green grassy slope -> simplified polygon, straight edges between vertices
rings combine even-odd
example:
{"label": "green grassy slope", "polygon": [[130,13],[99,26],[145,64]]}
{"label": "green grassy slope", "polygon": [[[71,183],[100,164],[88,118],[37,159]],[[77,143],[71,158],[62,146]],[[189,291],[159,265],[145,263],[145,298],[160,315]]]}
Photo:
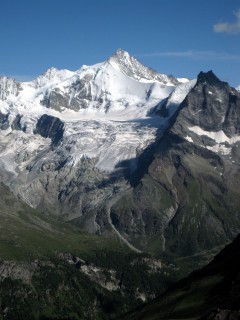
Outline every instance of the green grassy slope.
{"label": "green grassy slope", "polygon": [[101,237],[81,232],[80,229],[69,224],[59,221],[52,217],[44,215],[44,213],[40,213],[14,197],[4,185],[0,185],[0,217],[1,221],[0,226],[1,230],[0,235],[0,259],[28,260],[40,256],[54,256],[57,251],[62,252],[73,252],[77,255],[81,255],[92,250],[99,250],[110,249],[125,252],[127,249],[121,246],[117,241],[107,240]]}
{"label": "green grassy slope", "polygon": [[[110,319],[129,310],[134,307],[141,304],[140,294],[145,295],[147,299],[161,292],[168,284],[171,278],[158,271],[152,272],[149,265],[148,255],[132,253],[129,248],[114,239],[107,239],[99,236],[84,233],[77,227],[35,210],[16,198],[4,185],[0,184],[0,320],[5,319],[13,320],[18,319],[30,320],[57,319]],[[91,271],[91,277],[79,270],[79,265],[68,261],[68,255],[85,260],[86,267],[91,266],[98,271]],[[112,291],[100,284],[111,280],[111,274],[118,288]]]}

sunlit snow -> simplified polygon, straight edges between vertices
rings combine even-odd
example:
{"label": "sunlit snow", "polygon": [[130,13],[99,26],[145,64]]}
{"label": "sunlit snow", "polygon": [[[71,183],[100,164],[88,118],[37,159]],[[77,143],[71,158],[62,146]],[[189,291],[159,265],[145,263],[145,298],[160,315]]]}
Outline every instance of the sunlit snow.
{"label": "sunlit snow", "polygon": [[230,144],[237,143],[235,142],[240,141],[240,136],[236,135],[230,138],[221,130],[221,131],[214,132],[212,131],[206,131],[201,128],[198,126],[188,127],[189,130],[197,134],[197,135],[204,136],[204,135],[214,140],[218,143],[222,143],[226,142]]}
{"label": "sunlit snow", "polygon": [[[213,152],[220,153],[227,155],[231,153],[232,149],[231,145],[239,141],[240,141],[240,136],[238,135],[232,136],[230,139],[222,130],[216,132],[203,130],[203,129],[198,126],[195,126],[187,128],[191,131],[200,136],[206,136],[210,138],[215,141],[216,144],[213,146],[206,146],[206,148],[213,151]],[[230,144],[226,146],[225,144]]]}
{"label": "sunlit snow", "polygon": [[[167,76],[154,73],[152,81],[150,78],[151,70],[142,65],[140,76],[131,76],[131,72],[127,74],[128,69],[140,67],[136,59],[129,58],[129,54],[123,53],[124,66],[119,64],[116,59],[110,59],[105,62],[91,66],[83,66],[75,72],[64,70],[50,69],[36,79],[30,82],[24,82],[20,84],[21,88],[17,94],[14,86],[10,83],[9,91],[0,102],[0,111],[3,115],[7,115],[10,126],[18,114],[21,115],[20,126],[25,128],[25,132],[10,129],[0,131],[0,144],[2,148],[0,165],[8,166],[6,170],[14,172],[19,165],[16,161],[16,156],[21,149],[21,156],[22,166],[27,164],[38,150],[50,146],[50,140],[34,134],[34,130],[41,115],[46,114],[60,118],[64,123],[64,136],[59,148],[69,155],[69,163],[76,164],[83,157],[96,158],[96,166],[101,170],[112,171],[125,160],[132,160],[133,166],[139,154],[155,139],[157,131],[166,127],[169,119],[156,116],[150,116],[152,109],[165,99],[170,96],[167,106],[170,110],[170,116],[172,115],[195,83],[195,80],[189,82],[186,78],[179,79],[179,85],[172,83]],[[76,93],[71,87],[82,81],[86,86],[86,90],[90,90],[92,99],[88,103],[87,108],[74,111],[65,106],[62,107],[61,112],[46,107],[40,102],[53,90],[57,90],[64,96],[69,98],[69,104]],[[7,145],[11,151],[4,151]],[[49,159],[53,156],[51,152]],[[163,79],[162,83],[159,79]]]}

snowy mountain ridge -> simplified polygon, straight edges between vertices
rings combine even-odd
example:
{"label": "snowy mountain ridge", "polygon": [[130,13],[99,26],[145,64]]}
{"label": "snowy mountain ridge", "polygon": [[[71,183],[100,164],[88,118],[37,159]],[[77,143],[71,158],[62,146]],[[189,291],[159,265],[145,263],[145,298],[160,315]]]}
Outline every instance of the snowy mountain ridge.
{"label": "snowy mountain ridge", "polygon": [[[99,109],[103,109],[106,113],[111,107],[124,109],[130,105],[142,104],[147,100],[156,103],[156,101],[167,97],[174,88],[176,84],[180,83],[177,79],[160,74],[144,66],[126,52],[122,50],[118,50],[115,54],[110,57],[107,61],[93,66],[83,66],[75,72],[53,68],[48,69],[45,73],[34,80],[30,82],[18,83],[14,80],[9,78],[0,78],[0,94],[3,100],[8,100],[5,106],[12,103],[21,105],[25,104],[28,109],[29,104],[36,105],[43,105],[61,112],[68,108],[77,111],[88,108]],[[55,98],[62,98],[61,108],[54,103]],[[4,113],[3,109],[4,105],[1,104],[2,113]]]}
{"label": "snowy mountain ridge", "polygon": [[[65,132],[63,139],[67,143],[67,137],[74,134],[78,137],[80,128],[86,130],[84,138],[75,139],[77,158],[85,155],[99,158],[98,167],[102,170],[113,170],[115,165],[121,160],[136,157],[136,150],[141,150],[153,140],[157,131],[166,121],[156,118],[147,116],[151,109],[168,96],[175,88],[176,84],[180,84],[177,79],[160,74],[144,66],[124,50],[119,50],[106,61],[92,66],[83,66],[75,72],[50,68],[42,75],[30,82],[19,83],[9,78],[0,78],[0,91],[1,97],[0,110],[3,120],[1,135],[5,136],[11,133],[15,135],[20,134],[15,132],[14,123],[18,119],[18,125],[26,133],[33,135],[39,118],[44,114],[62,119]],[[187,93],[186,91],[177,103],[180,103]],[[96,134],[102,138],[96,140]],[[99,123],[96,128],[96,120]],[[72,155],[75,160],[76,156]]]}
{"label": "snowy mountain ridge", "polygon": [[[174,88],[174,84],[170,82],[166,85],[153,81],[141,82],[126,75],[120,71],[120,63],[112,65],[111,58],[105,62],[91,66],[83,66],[75,72],[53,68],[48,69],[45,73],[34,80],[30,82],[17,83],[14,79],[6,78],[0,78],[0,94],[1,98],[0,111],[3,115],[12,114],[31,115],[39,118],[39,115],[45,113],[56,116],[55,111],[71,115],[73,119],[85,117],[91,119],[96,111],[99,111],[97,117],[102,116],[106,113],[118,113],[120,110],[122,118],[122,112],[127,113],[126,119],[132,114],[132,118],[138,116],[140,111],[141,115],[146,114],[147,110],[155,105],[162,99],[167,97]],[[133,60],[138,66],[142,65],[133,58],[128,58]],[[143,66],[141,67],[146,72],[151,70]],[[78,113],[71,114],[70,109]],[[67,115],[62,116],[58,115],[64,120]],[[34,128],[26,128],[32,132]],[[124,53],[129,57],[131,55]],[[133,109],[129,112],[130,107]]]}
{"label": "snowy mountain ridge", "polygon": [[126,75],[132,78],[142,82],[154,81],[162,83],[166,85],[168,84],[173,85],[171,84],[177,85],[180,81],[177,79],[171,76],[163,75],[165,74],[160,74],[153,70],[141,64],[137,59],[132,56],[127,52],[121,49],[118,49],[108,60],[109,63],[114,67],[119,70]]}

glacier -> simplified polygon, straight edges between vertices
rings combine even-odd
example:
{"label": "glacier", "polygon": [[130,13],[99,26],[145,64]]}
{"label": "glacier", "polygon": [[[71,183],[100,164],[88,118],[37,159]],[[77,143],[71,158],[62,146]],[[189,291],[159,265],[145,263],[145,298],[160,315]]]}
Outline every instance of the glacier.
{"label": "glacier", "polygon": [[[46,139],[33,133],[39,118],[44,114],[59,118],[64,124],[64,135],[59,148],[69,153],[68,165],[77,164],[83,156],[96,160],[96,167],[102,171],[113,171],[122,161],[130,159],[137,159],[138,155],[155,139],[158,130],[166,126],[167,119],[152,115],[151,110],[162,101],[166,100],[171,93],[170,103],[174,102],[175,107],[181,103],[192,86],[191,82],[184,78],[179,80],[175,78],[160,74],[144,66],[127,52],[120,49],[106,61],[92,66],[83,66],[75,72],[67,70],[59,70],[55,68],[50,68],[42,75],[30,82],[17,83],[14,79],[4,77],[0,78],[0,114],[7,119],[7,125],[1,127],[0,142],[2,150],[9,149],[1,152],[1,164],[9,171],[17,175],[17,170],[22,170],[28,166],[34,156],[43,149],[50,147],[50,139]],[[18,116],[20,130],[15,130],[13,124]],[[48,157],[53,157],[52,151],[45,155],[45,163]],[[22,158],[22,163],[18,163],[18,158]],[[12,146],[6,149],[5,145]],[[23,153],[29,155],[24,157]]]}

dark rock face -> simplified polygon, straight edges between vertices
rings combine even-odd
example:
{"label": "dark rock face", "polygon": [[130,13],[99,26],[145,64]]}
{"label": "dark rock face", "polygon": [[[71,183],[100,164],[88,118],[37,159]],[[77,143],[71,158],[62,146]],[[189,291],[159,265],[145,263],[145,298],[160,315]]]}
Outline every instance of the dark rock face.
{"label": "dark rock face", "polygon": [[67,106],[68,106],[68,97],[62,95],[60,91],[56,89],[56,90],[51,91],[48,96],[44,98],[41,102],[42,104],[48,108],[50,108],[60,112]]}
{"label": "dark rock face", "polygon": [[11,125],[11,129],[14,130],[21,130],[25,132],[26,131],[26,127],[21,125],[21,123],[22,115],[18,114],[16,116],[12,122],[10,121],[9,120],[9,114],[2,114],[0,111],[0,129],[3,130],[7,130]]}
{"label": "dark rock face", "polygon": [[57,145],[61,140],[63,136],[64,130],[64,124],[59,118],[51,116],[44,114],[45,115],[41,116],[37,123],[36,128],[34,132],[36,134],[40,134],[42,137],[47,138],[51,138],[52,140],[52,145]]}
{"label": "dark rock face", "polygon": [[21,130],[25,131],[26,128],[22,128],[21,124],[21,120],[22,116],[19,114],[18,113],[14,120],[11,126],[12,130]]}
{"label": "dark rock face", "polygon": [[9,128],[9,124],[8,115],[2,114],[0,111],[0,129],[3,130],[7,130]]}
{"label": "dark rock face", "polygon": [[[231,187],[230,182],[224,181],[221,175],[224,165],[218,156],[207,150],[195,147],[186,142],[176,143],[174,136],[170,136],[158,147],[160,148],[149,168],[148,172],[134,189],[132,194],[118,203],[112,210],[113,221],[119,230],[147,248],[151,248],[151,242],[158,238],[158,247],[154,249],[158,252],[166,252],[174,255],[187,256],[224,244],[236,234],[240,229],[239,217],[237,213],[240,203],[235,197],[238,190]],[[240,175],[236,178],[235,185]]]}
{"label": "dark rock face", "polygon": [[[10,126],[9,118],[9,114],[2,114],[0,111],[0,128],[1,130],[5,130],[9,128]],[[18,114],[17,114],[11,125],[12,130],[25,130],[25,128],[22,128],[21,124],[21,120],[22,116]]]}
{"label": "dark rock face", "polygon": [[231,136],[240,132],[240,95],[238,91],[229,87],[227,83],[221,81],[216,77],[212,71],[205,73],[201,72],[198,77],[197,83],[191,91],[181,106],[181,111],[177,120],[177,124],[181,125],[186,124],[189,126],[198,126],[207,131],[218,131],[223,130],[227,136]]}

